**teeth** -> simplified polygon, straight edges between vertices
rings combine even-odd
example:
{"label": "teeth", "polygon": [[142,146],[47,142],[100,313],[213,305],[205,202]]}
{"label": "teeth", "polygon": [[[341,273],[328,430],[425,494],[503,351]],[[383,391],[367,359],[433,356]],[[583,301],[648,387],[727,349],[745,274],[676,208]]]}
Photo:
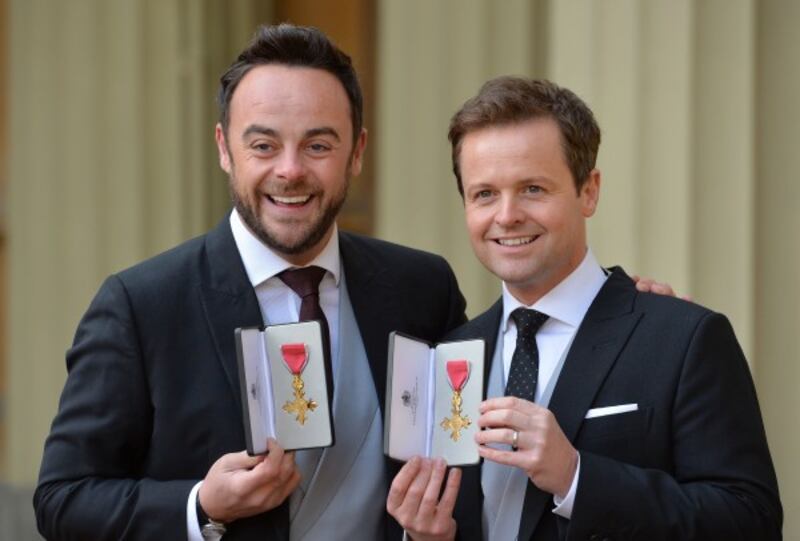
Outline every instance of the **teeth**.
{"label": "teeth", "polygon": [[311,195],[304,195],[302,196],[289,196],[291,197],[283,196],[270,196],[274,201],[281,204],[302,204],[306,202],[310,199]]}
{"label": "teeth", "polygon": [[533,235],[532,236],[524,237],[505,239],[497,239],[498,243],[504,246],[518,246],[531,243],[534,239]]}

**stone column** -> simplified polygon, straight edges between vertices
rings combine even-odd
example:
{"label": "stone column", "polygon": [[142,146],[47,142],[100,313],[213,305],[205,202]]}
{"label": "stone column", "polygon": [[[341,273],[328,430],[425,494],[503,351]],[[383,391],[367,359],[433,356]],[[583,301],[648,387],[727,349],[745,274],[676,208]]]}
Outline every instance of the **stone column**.
{"label": "stone column", "polygon": [[757,113],[755,124],[757,147],[756,183],[752,192],[757,218],[755,232],[755,306],[754,319],[756,334],[754,367],[771,449],[778,473],[785,518],[784,539],[800,539],[800,471],[797,458],[800,454],[800,434],[797,429],[800,412],[800,341],[800,210],[800,153],[797,148],[800,137],[800,107],[797,102],[800,88],[800,38],[796,31],[796,21],[800,20],[800,3],[771,0],[758,4],[756,93]]}

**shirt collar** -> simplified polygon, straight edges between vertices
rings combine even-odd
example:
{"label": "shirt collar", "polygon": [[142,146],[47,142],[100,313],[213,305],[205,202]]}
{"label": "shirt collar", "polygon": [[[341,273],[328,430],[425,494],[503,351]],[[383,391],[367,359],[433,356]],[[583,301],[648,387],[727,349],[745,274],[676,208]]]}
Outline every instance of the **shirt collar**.
{"label": "shirt collar", "polygon": [[520,307],[534,309],[571,326],[577,328],[606,280],[606,275],[594,256],[591,249],[587,249],[586,254],[580,265],[568,276],[531,306],[526,306],[516,299],[508,290],[505,281],[502,286],[503,308],[502,331],[506,332],[510,315],[513,310]]}
{"label": "shirt collar", "polygon": [[[233,236],[244,265],[248,277],[252,286],[255,287],[283,271],[295,266],[262,243],[244,224],[235,208],[230,215],[230,224]],[[338,229],[335,223],[332,235],[320,254],[308,264],[318,266],[331,273],[337,286],[340,279],[340,260],[338,236]]]}

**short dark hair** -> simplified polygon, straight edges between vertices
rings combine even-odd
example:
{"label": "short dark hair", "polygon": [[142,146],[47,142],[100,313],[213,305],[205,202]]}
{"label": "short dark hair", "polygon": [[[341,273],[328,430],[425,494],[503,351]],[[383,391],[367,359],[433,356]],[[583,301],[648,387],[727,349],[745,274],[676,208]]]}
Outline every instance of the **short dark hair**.
{"label": "short dark hair", "polygon": [[219,122],[226,134],[230,119],[230,104],[233,93],[244,76],[256,65],[278,64],[319,69],[329,72],[342,83],[350,104],[354,143],[360,134],[363,123],[363,98],[358,79],[349,56],[333,44],[328,37],[317,28],[300,26],[284,23],[276,26],[260,26],[248,46],[220,78],[220,86],[217,99],[220,110]]}
{"label": "short dark hair", "polygon": [[489,126],[513,124],[540,118],[551,118],[558,124],[561,134],[563,151],[578,193],[595,165],[601,136],[599,127],[591,110],[580,98],[571,91],[546,80],[504,76],[490,80],[484,84],[477,95],[467,101],[451,119],[448,136],[452,146],[452,163],[460,194],[464,195],[459,162],[462,140],[469,133]]}

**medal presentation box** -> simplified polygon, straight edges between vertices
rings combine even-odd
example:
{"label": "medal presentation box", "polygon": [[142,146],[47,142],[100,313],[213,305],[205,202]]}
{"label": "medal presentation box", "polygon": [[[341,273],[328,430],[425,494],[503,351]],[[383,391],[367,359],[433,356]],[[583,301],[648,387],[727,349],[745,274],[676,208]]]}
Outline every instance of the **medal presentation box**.
{"label": "medal presentation box", "polygon": [[390,458],[405,461],[416,455],[427,457],[443,457],[449,465],[471,465],[479,462],[478,446],[473,439],[477,429],[478,407],[482,399],[485,350],[485,341],[473,340],[441,343],[434,346],[424,341],[394,332],[390,336],[384,433],[384,451]]}
{"label": "medal presentation box", "polygon": [[235,329],[235,337],[247,448],[249,455],[265,454],[267,450],[267,438],[272,437],[286,450],[333,446],[334,437],[328,387],[326,383],[326,370],[321,325],[316,320],[298,323]]}

